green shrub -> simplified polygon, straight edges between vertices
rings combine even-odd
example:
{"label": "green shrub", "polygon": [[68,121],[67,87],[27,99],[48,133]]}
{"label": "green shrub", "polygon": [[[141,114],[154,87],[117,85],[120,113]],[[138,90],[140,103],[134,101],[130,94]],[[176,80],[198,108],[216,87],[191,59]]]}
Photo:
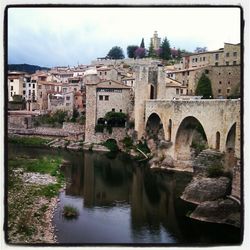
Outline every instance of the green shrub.
{"label": "green shrub", "polygon": [[146,143],[147,142],[143,142],[142,144],[141,140],[136,146],[136,147],[146,154],[150,153],[150,151]]}
{"label": "green shrub", "polygon": [[223,169],[222,165],[215,165],[208,168],[208,177],[212,178],[217,177],[218,177],[222,176],[224,172]]}
{"label": "green shrub", "polygon": [[79,213],[78,209],[70,205],[65,205],[63,209],[63,216],[66,218],[70,219],[77,218],[79,214]]}
{"label": "green shrub", "polygon": [[133,142],[132,138],[127,136],[128,137],[125,137],[122,141],[123,144],[125,148],[129,149],[133,148]]}
{"label": "green shrub", "polygon": [[105,125],[100,124],[96,124],[95,128],[95,132],[99,132],[103,133]]}
{"label": "green shrub", "polygon": [[101,144],[108,148],[111,152],[115,152],[119,151],[119,148],[118,148],[116,140],[112,139],[109,139],[105,142]]}

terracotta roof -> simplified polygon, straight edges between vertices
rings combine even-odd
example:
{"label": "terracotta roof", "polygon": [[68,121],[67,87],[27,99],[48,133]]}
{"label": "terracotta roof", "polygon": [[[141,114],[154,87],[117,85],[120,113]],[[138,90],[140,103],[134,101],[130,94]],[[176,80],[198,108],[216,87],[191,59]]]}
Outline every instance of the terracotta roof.
{"label": "terracotta roof", "polygon": [[[111,80],[106,80],[102,81],[97,84],[97,88],[114,88],[127,89],[131,89],[131,88],[119,82]],[[111,84],[108,83],[112,82],[111,83]]]}
{"label": "terracotta roof", "polygon": [[61,86],[62,84],[63,83],[54,82],[42,81],[38,81],[38,84],[46,85],[50,85]]}
{"label": "terracotta roof", "polygon": [[178,81],[174,80],[170,78],[166,78],[166,87],[173,87],[186,88],[186,86],[184,86]]}

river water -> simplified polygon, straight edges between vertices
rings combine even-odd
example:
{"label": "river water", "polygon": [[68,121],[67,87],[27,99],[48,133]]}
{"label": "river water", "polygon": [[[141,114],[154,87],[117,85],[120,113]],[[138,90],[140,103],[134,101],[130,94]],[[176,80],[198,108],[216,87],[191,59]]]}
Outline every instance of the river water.
{"label": "river water", "polygon": [[[140,164],[130,159],[127,155],[120,153],[116,155],[96,152],[72,152],[61,150],[59,151],[39,148],[23,147],[15,145],[9,145],[9,154],[25,154],[31,157],[39,157],[43,155],[56,154],[61,156],[71,164],[62,169],[66,179],[66,189],[58,195],[60,200],[57,206],[53,222],[56,228],[56,235],[60,244],[81,244],[85,245],[114,244],[150,244],[203,245],[232,245],[240,242],[240,230],[231,226],[200,222],[191,219],[185,216],[193,210],[195,206],[183,201],[179,198],[185,187],[192,178],[191,174],[161,171],[151,171],[145,163]],[[64,205],[70,205],[78,209],[80,215],[75,219],[65,219],[62,214]]]}

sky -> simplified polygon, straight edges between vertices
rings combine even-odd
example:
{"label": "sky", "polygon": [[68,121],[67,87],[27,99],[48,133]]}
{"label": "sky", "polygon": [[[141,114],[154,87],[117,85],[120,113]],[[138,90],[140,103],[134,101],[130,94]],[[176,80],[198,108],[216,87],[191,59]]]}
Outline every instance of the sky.
{"label": "sky", "polygon": [[146,48],[150,43],[150,39],[153,35],[154,31],[158,31],[158,36],[162,38],[167,37],[172,47],[184,49],[192,52],[197,47],[207,47],[208,51],[224,47],[224,42],[235,43],[240,43],[240,8],[169,8],[165,7],[155,8],[82,8],[24,8],[8,8],[8,62],[13,64],[24,63],[50,67],[59,66],[75,66],[78,64],[89,64],[98,57],[104,57],[114,45],[122,48],[126,57],[127,57],[126,49],[128,45],[140,45],[142,38],[144,38]]}

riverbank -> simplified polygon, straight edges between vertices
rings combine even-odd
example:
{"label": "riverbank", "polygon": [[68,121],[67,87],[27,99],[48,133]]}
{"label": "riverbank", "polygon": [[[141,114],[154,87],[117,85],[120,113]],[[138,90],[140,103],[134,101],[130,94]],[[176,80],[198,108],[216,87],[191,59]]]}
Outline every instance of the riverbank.
{"label": "riverbank", "polygon": [[60,172],[60,166],[63,160],[59,157],[41,157],[37,159],[32,159],[25,155],[21,156],[9,156],[8,163],[8,190],[7,199],[8,209],[7,242],[11,244],[25,244],[52,243],[56,243],[56,240],[52,223],[53,214],[56,206],[59,192],[63,187],[64,183],[64,178]]}

